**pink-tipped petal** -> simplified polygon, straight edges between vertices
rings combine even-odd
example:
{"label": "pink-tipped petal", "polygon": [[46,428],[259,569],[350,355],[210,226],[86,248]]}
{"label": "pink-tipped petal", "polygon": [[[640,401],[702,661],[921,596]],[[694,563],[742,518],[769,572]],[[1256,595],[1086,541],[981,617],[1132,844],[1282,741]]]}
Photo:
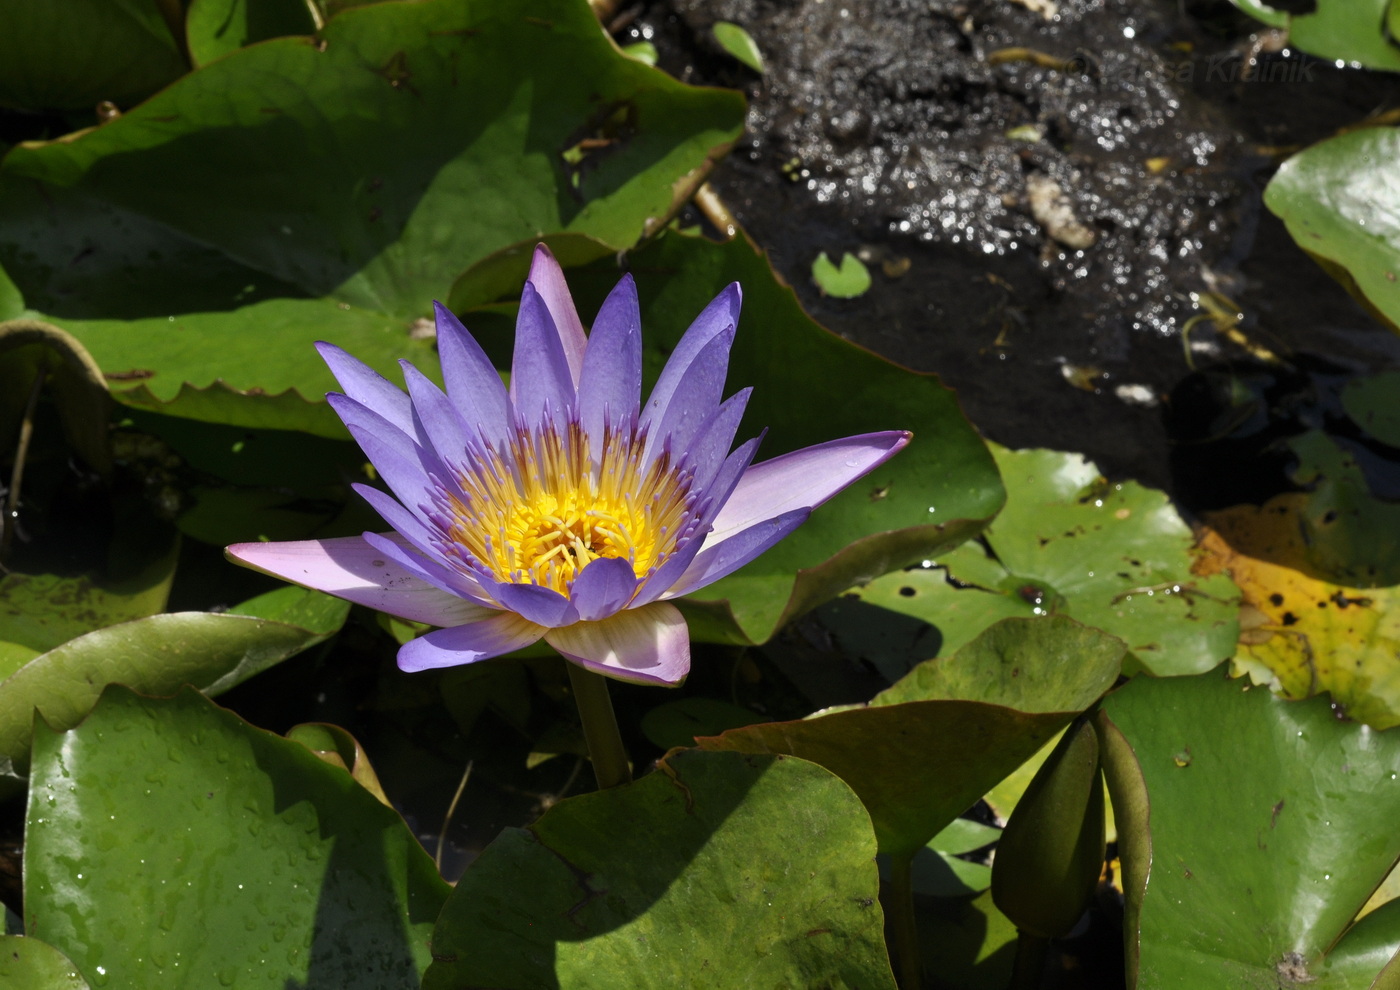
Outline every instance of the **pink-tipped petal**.
{"label": "pink-tipped petal", "polygon": [[715,518],[706,549],[712,547],[760,522],[799,508],[815,508],[867,473],[886,461],[907,444],[912,434],[906,431],[889,431],[855,436],[807,447],[749,467]]}
{"label": "pink-tipped petal", "polygon": [[524,289],[517,320],[509,393],[519,422],[532,429],[545,421],[547,411],[562,426],[562,418],[571,415],[576,403],[577,393],[559,334],[553,318],[540,295],[528,281]]}
{"label": "pink-tipped petal", "polygon": [[771,519],[765,520],[738,533],[721,543],[713,545],[707,544],[663,597],[669,599],[683,596],[722,578],[755,559],[793,531],[809,518],[811,510],[803,508],[790,511]]}
{"label": "pink-tipped petal", "polygon": [[404,391],[372,369],[337,346],[326,342],[317,342],[315,346],[346,395],[360,403],[375,410],[387,420],[409,435],[413,434],[412,414],[409,398]]}
{"label": "pink-tipped petal", "polygon": [[588,669],[612,678],[641,684],[676,686],[684,680],[690,668],[689,635],[685,620],[674,606],[664,602],[657,602],[638,608],[625,610],[600,621],[579,623],[546,631],[544,639],[568,659]]}
{"label": "pink-tipped petal", "polygon": [[527,282],[533,285],[550,313],[568,365],[572,385],[576,389],[580,381],[584,361],[587,338],[560,266],[547,247],[542,243],[536,248]]}
{"label": "pink-tipped petal", "polygon": [[231,560],[267,574],[410,620],[442,626],[476,622],[495,613],[490,610],[418,579],[358,536],[334,539],[271,543],[244,543],[227,547],[226,554]]}
{"label": "pink-tipped petal", "polygon": [[468,624],[438,630],[416,638],[401,647],[397,656],[398,667],[407,672],[462,665],[493,658],[533,644],[545,633],[544,628],[509,612],[495,612],[488,618]]}

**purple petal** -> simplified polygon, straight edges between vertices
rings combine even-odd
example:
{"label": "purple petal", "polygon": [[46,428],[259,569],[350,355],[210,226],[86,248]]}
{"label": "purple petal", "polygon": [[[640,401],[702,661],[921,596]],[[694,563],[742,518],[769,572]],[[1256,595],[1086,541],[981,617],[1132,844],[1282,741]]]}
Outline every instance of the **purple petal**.
{"label": "purple petal", "polygon": [[695,469],[695,484],[702,489],[707,489],[713,483],[729,452],[753,388],[745,388],[728,399],[702,424],[686,449],[687,460]]}
{"label": "purple petal", "polygon": [[436,543],[440,536],[437,530],[424,524],[390,496],[366,485],[356,484],[354,488],[381,516],[402,539],[402,543],[415,550],[423,556],[409,558],[426,580],[455,594],[459,594],[484,603],[490,602],[490,598],[477,581],[456,568],[445,564]]}
{"label": "purple petal", "polygon": [[801,508],[792,510],[754,525],[717,544],[707,543],[683,574],[663,596],[668,599],[682,596],[722,578],[755,559],[801,525],[811,514],[811,509]]}
{"label": "purple petal", "polygon": [[648,463],[669,439],[669,447],[675,453],[685,450],[701,425],[717,411],[727,375],[728,354],[734,338],[732,328],[717,333],[697,354],[663,406],[657,407],[652,399],[643,415],[641,426],[648,431],[644,461]]}
{"label": "purple petal", "polygon": [[574,581],[571,590],[571,599],[582,621],[593,621],[603,619],[619,611],[631,601],[639,583],[632,566],[627,560],[620,558],[605,558],[592,561],[582,570]]}
{"label": "purple petal", "polygon": [[528,426],[533,427],[543,422],[546,409],[557,419],[572,414],[577,394],[562,342],[553,318],[540,294],[527,281],[522,297],[517,323],[510,384],[510,394],[518,419]]}
{"label": "purple petal", "polygon": [[408,672],[462,665],[499,656],[538,642],[545,629],[509,612],[495,612],[490,618],[432,632],[414,639],[400,648],[397,658],[398,666]]}
{"label": "purple petal", "polygon": [[411,364],[401,362],[411,398],[418,431],[427,437],[441,460],[446,464],[462,464],[467,456],[467,448],[476,446],[474,432],[445,394]]}
{"label": "purple petal", "polygon": [[546,245],[540,243],[535,251],[528,280],[539,294],[552,317],[569,368],[571,384],[577,389],[584,362],[587,339],[561,268]]}
{"label": "purple petal", "polygon": [[326,342],[317,342],[315,346],[346,395],[365,406],[374,410],[405,433],[413,435],[411,407],[408,397],[401,389],[372,369],[337,346]]}
{"label": "purple petal", "polygon": [[690,668],[690,648],[688,630],[684,619],[676,608],[668,603],[657,602],[640,608],[628,609],[598,622],[582,622],[545,632],[545,640],[568,659],[588,669],[612,678],[635,683],[668,686],[679,685],[685,678]]}
{"label": "purple petal", "polygon": [[424,506],[432,505],[439,487],[429,474],[434,470],[442,474],[446,473],[435,457],[405,438],[401,443],[396,441],[388,442],[356,423],[346,423],[351,433],[380,476],[403,505],[422,518]]}
{"label": "purple petal", "polygon": [[578,611],[567,598],[551,589],[536,585],[483,582],[489,594],[503,607],[543,626],[553,627],[578,621]]}
{"label": "purple petal", "polygon": [[465,421],[478,428],[483,435],[498,444],[512,430],[509,397],[499,374],[475,340],[451,312],[439,303],[435,303],[438,347],[447,394]]}
{"label": "purple petal", "polygon": [[635,284],[628,274],[614,288],[602,306],[595,321],[584,357],[579,390],[579,414],[584,431],[590,439],[595,460],[600,453],[605,420],[615,425],[635,416],[639,409],[642,374],[642,342],[639,306]]}
{"label": "purple petal", "polygon": [[719,473],[706,492],[706,498],[710,500],[699,520],[701,534],[693,538],[670,555],[663,564],[645,580],[634,600],[634,605],[641,605],[661,598],[686,571],[697,554],[711,542],[708,534],[715,516],[749,466],[762,439],[761,435],[746,442],[726,459]]}
{"label": "purple petal", "polygon": [[246,543],[229,546],[225,552],[230,559],[259,571],[409,620],[443,626],[474,622],[489,615],[492,611],[434,586],[413,575],[357,536],[333,539],[272,543]]}
{"label": "purple petal", "polygon": [[906,431],[888,431],[850,437],[816,445],[782,455],[749,468],[717,515],[707,545],[714,546],[760,522],[798,508],[815,508],[867,473],[886,461],[907,444],[912,435]]}
{"label": "purple petal", "polygon": [[671,354],[648,399],[643,419],[649,420],[656,415],[656,410],[664,410],[695,358],[717,334],[737,327],[741,303],[741,291],[738,283],[731,283],[705,308],[682,337]]}
{"label": "purple petal", "polygon": [[445,565],[434,556],[418,553],[405,543],[393,538],[402,534],[380,534],[367,532],[362,534],[363,540],[378,552],[378,556],[396,562],[401,569],[423,581],[449,593],[468,599],[480,598],[479,604],[487,605],[487,597],[476,582],[459,572]]}

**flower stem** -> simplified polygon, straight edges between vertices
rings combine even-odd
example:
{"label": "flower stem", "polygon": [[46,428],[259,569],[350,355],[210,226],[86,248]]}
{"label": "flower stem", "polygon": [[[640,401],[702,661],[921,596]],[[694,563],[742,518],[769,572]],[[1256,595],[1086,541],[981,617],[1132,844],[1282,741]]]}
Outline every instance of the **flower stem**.
{"label": "flower stem", "polygon": [[898,965],[900,990],[920,990],[922,980],[918,933],[915,918],[912,879],[912,855],[906,856],[892,856],[889,863],[889,879],[886,889],[885,908],[890,920],[894,954]]}
{"label": "flower stem", "polygon": [[597,782],[600,789],[608,789],[631,781],[631,769],[620,735],[609,694],[608,679],[577,664],[566,661],[572,687]]}

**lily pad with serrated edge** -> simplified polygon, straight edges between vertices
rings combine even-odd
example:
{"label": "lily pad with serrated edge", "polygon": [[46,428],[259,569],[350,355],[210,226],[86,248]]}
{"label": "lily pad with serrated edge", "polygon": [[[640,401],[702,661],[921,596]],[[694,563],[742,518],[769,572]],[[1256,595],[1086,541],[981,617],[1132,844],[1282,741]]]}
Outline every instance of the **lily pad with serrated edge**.
{"label": "lily pad with serrated edge", "polygon": [[1064,614],[1123,638],[1132,652],[1129,668],[1136,666],[1159,675],[1199,672],[1231,656],[1237,636],[1237,591],[1227,578],[1194,574],[1193,534],[1163,493],[1130,482],[1109,483],[1081,455],[1045,450],[1014,451],[992,446],[1008,492],[1006,508],[986,529],[983,542],[969,543],[931,559],[928,566],[889,575],[852,590],[862,601],[924,620],[941,632],[943,653],[953,650],[993,622],[1005,617]]}

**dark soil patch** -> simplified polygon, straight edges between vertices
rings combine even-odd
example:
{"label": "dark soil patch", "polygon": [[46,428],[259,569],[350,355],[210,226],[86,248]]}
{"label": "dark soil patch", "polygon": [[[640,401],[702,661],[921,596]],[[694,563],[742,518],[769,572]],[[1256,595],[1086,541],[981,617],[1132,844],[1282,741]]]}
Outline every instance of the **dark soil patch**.
{"label": "dark soil patch", "polygon": [[[1225,4],[1140,0],[1062,0],[1053,21],[1011,0],[671,0],[643,5],[619,40],[652,39],[664,68],[687,81],[743,87],[750,97],[749,133],[711,183],[816,318],[837,332],[908,367],[936,372],[958,390],[969,417],[988,437],[1012,446],[1045,446],[1084,452],[1110,474],[1173,488],[1163,404],[1192,369],[1245,354],[1199,320],[1183,345],[1182,330],[1199,311],[1192,293],[1215,291],[1239,304],[1244,334],[1278,352],[1316,352],[1360,371],[1400,364],[1400,342],[1378,325],[1298,249],[1260,200],[1269,175],[1286,154],[1400,102],[1397,77],[1342,68],[1279,46],[1281,40]],[[1027,205],[1030,176],[1053,179],[1095,242],[1078,250],[1052,239]],[[810,279],[810,265],[820,252],[853,252],[869,261],[876,283],[858,300],[824,298]],[[754,36],[768,63],[761,78],[721,53],[708,34],[715,20],[738,22]]]}

